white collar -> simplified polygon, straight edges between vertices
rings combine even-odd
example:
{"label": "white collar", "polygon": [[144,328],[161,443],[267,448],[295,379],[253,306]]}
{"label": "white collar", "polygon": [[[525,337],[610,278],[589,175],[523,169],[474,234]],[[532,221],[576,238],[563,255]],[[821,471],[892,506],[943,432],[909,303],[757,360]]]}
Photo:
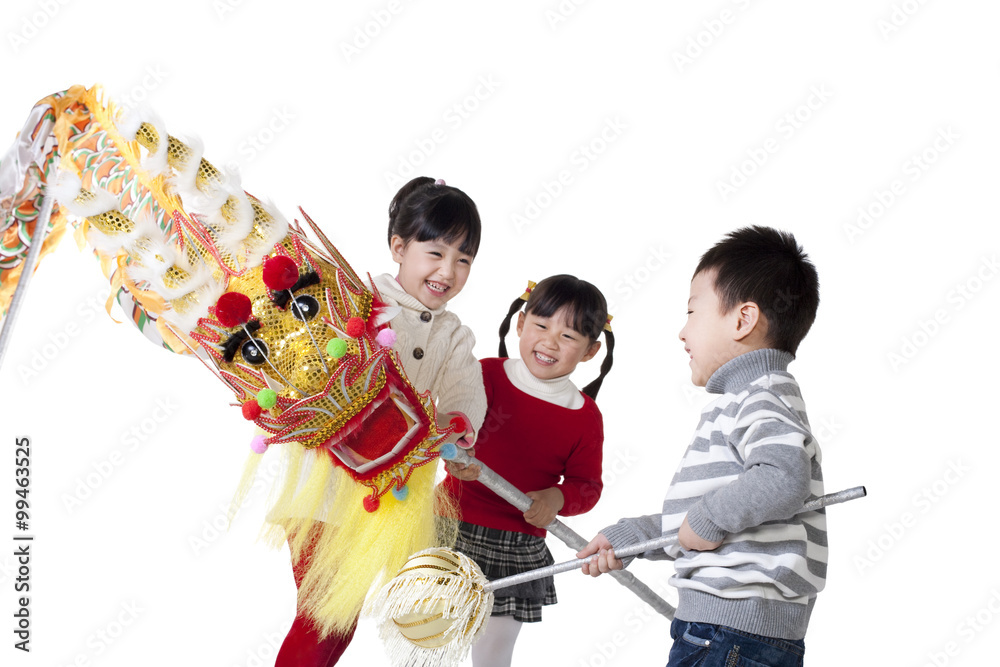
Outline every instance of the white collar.
{"label": "white collar", "polygon": [[518,389],[536,398],[570,409],[580,409],[584,403],[583,396],[567,375],[547,380],[540,379],[531,374],[523,360],[511,358],[506,360],[503,365],[505,373],[513,385]]}

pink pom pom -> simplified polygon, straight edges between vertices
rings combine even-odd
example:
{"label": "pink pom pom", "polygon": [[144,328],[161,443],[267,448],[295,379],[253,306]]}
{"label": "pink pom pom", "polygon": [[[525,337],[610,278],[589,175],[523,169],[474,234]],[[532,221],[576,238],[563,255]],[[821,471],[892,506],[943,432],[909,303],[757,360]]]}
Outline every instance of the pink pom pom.
{"label": "pink pom pom", "polygon": [[292,259],[283,255],[278,255],[265,261],[262,273],[262,279],[266,286],[271,289],[276,291],[280,291],[289,289],[295,285],[299,278],[299,273],[298,268]]}
{"label": "pink pom pom", "polygon": [[389,328],[387,328],[380,331],[376,336],[376,342],[383,347],[392,347],[395,343],[397,339],[397,335],[395,331]]}
{"label": "pink pom pom", "polygon": [[359,317],[351,317],[348,321],[346,327],[346,333],[353,338],[359,338],[365,331],[365,321]]}
{"label": "pink pom pom", "polygon": [[252,305],[249,297],[241,293],[235,292],[226,292],[220,296],[215,306],[216,317],[221,324],[226,327],[235,327],[244,324],[249,320],[252,313]]}
{"label": "pink pom pom", "polygon": [[265,438],[261,435],[257,435],[252,439],[251,444],[251,450],[258,454],[263,454],[267,450],[268,446],[265,442]]}

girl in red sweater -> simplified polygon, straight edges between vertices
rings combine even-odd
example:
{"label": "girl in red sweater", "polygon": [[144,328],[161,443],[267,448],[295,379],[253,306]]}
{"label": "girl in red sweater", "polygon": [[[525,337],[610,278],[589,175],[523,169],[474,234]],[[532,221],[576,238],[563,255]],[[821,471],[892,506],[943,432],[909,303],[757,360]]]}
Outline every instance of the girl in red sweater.
{"label": "girl in red sweater", "polygon": [[[459,503],[462,515],[456,548],[475,560],[489,580],[504,577],[554,563],[544,541],[546,527],[557,515],[572,516],[591,510],[601,495],[603,424],[594,399],[612,364],[613,339],[605,299],[596,286],[570,275],[557,275],[532,285],[512,306],[500,329],[500,358],[481,360],[488,406],[487,417],[476,439],[475,456],[534,500],[527,512],[522,513],[476,480],[480,471],[475,466],[447,463],[450,475],[444,483]],[[557,602],[552,576],[548,578],[497,590],[492,615],[484,636],[472,649],[473,667],[508,667],[521,623],[541,621],[541,607]],[[604,331],[608,347],[599,377],[580,392],[568,378],[578,363],[591,360],[601,348],[600,335]],[[520,359],[508,358],[504,340],[513,314],[523,306],[517,321]]]}

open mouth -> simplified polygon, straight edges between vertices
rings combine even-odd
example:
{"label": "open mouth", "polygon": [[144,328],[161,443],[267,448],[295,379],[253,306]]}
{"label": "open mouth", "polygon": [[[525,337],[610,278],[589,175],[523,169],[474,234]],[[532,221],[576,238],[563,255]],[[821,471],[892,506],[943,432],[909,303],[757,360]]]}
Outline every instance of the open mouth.
{"label": "open mouth", "polygon": [[403,456],[426,437],[428,430],[426,416],[405,396],[387,384],[362,412],[347,422],[336,440],[323,445],[346,466],[360,475],[382,468]]}
{"label": "open mouth", "polygon": [[552,365],[556,363],[557,359],[550,357],[539,352],[535,351],[534,355],[537,361],[544,365]]}
{"label": "open mouth", "polygon": [[450,288],[449,286],[441,283],[430,281],[425,281],[425,284],[430,291],[435,294],[440,296],[445,294]]}

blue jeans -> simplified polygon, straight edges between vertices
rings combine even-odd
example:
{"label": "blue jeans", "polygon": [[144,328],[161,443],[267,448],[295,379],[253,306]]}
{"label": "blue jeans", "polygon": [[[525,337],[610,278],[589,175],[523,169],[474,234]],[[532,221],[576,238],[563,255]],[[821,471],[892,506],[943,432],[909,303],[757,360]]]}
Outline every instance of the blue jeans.
{"label": "blue jeans", "polygon": [[805,647],[803,640],[785,640],[746,633],[732,628],[704,623],[691,623],[676,619],[671,624],[671,635],[674,641],[669,654],[667,667],[802,667]]}

